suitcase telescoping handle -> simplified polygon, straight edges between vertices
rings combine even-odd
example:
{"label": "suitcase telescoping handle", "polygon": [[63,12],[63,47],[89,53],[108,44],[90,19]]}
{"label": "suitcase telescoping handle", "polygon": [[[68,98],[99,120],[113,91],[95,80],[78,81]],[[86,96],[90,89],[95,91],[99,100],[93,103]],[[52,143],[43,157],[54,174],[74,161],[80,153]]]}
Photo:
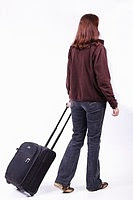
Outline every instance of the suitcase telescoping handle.
{"label": "suitcase telescoping handle", "polygon": [[[56,126],[48,139],[45,145],[45,147],[47,147],[52,138],[58,127],[60,123],[68,108],[68,106],[66,103],[66,107],[58,122]],[[71,116],[71,115],[70,113],[64,125],[58,135],[56,139],[51,148],[52,151],[55,146],[63,131],[65,127]]]}
{"label": "suitcase telescoping handle", "polygon": [[71,115],[70,113],[63,127],[57,137],[51,148],[51,150],[53,150],[56,144],[62,133],[65,127],[71,116]]}

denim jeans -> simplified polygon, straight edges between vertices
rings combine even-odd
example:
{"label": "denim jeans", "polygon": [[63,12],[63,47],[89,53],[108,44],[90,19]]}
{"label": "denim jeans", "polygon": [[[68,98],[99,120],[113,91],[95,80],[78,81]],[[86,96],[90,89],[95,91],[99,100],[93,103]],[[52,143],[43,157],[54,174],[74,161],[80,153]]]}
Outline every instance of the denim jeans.
{"label": "denim jeans", "polygon": [[[87,160],[86,181],[86,188],[89,190],[95,190],[99,188],[102,182],[100,178],[100,168],[99,157],[100,143],[101,133],[103,122],[106,106],[106,102],[80,102],[72,101],[71,105],[71,109],[73,128],[73,133],[72,138],[69,143],[66,150],[62,160],[60,164],[56,181],[57,182],[66,186],[70,185],[71,181],[75,174],[79,158],[81,147],[83,146],[85,137],[87,134],[87,141],[88,147]],[[82,173],[82,168],[81,170],[81,175]]]}

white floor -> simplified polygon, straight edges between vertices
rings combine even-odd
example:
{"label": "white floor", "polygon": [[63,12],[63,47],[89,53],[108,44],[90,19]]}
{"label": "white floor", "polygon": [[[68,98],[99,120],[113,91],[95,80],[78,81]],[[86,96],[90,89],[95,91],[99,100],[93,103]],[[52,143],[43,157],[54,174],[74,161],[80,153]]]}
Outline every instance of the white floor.
{"label": "white floor", "polygon": [[[55,160],[44,179],[37,193],[30,198],[39,200],[43,199],[50,200],[64,200],[69,198],[69,200],[80,199],[89,200],[87,199],[96,200],[114,200],[112,199],[121,200],[133,200],[133,149],[132,142],[133,138],[132,134],[133,132],[132,121],[133,117],[133,113],[128,111],[127,109],[121,108],[121,115],[116,119],[113,118],[107,110],[106,116],[105,118],[101,143],[100,157],[101,169],[101,177],[104,181],[108,181],[109,185],[105,190],[94,192],[88,192],[85,188],[86,159],[86,140],[84,146],[82,149],[78,166],[75,177],[72,181],[71,185],[75,188],[74,192],[70,194],[64,194],[53,186],[59,164],[71,134],[71,124],[65,129],[64,134],[66,136],[65,141],[63,135],[55,149],[57,156]],[[19,141],[15,141],[11,137],[9,142],[7,140],[7,146],[4,145],[5,141],[1,142],[1,147],[6,154],[2,154],[0,164],[1,162],[0,168],[1,172],[0,177],[0,181],[1,199],[8,200],[12,200],[23,199],[27,198],[27,196],[17,191],[15,187],[6,183],[4,176],[6,168],[10,160],[14,154],[14,148],[15,144],[22,143]],[[26,140],[26,134],[24,140]],[[6,140],[6,135],[4,139]]]}
{"label": "white floor", "polygon": [[[85,190],[83,185],[80,186],[78,183],[73,185],[75,185],[75,190],[73,193],[69,194],[63,194],[59,191],[56,190],[56,188],[52,187],[50,182],[48,183],[43,183],[40,188],[38,192],[35,196],[31,197],[33,199],[40,200],[44,199],[51,200],[55,199],[56,200],[64,200],[69,198],[69,200],[80,199],[89,200],[87,199],[96,200],[103,200],[107,199],[110,200],[114,199],[123,200],[129,199],[127,200],[132,200],[133,196],[133,184],[131,185],[126,184],[120,185],[122,183],[115,183],[111,182],[110,185],[110,187],[105,190],[101,191],[96,191],[98,192],[91,193]],[[10,187],[4,184],[1,189],[1,199],[8,199],[12,200],[23,199],[29,198],[23,194],[22,194],[17,191],[12,187]]]}
{"label": "white floor", "polygon": [[[119,157],[117,157],[119,153],[124,150],[118,148],[109,153],[112,154],[112,158],[108,157],[106,161],[103,165],[102,173],[102,177],[104,177],[104,181],[105,180],[109,182],[109,186],[105,189],[100,191],[94,192],[88,192],[85,188],[85,166],[83,162],[83,158],[80,159],[77,172],[73,181],[72,180],[72,185],[75,189],[74,193],[68,194],[64,194],[59,190],[54,187],[53,184],[56,172],[55,172],[57,161],[55,161],[55,162],[49,171],[42,183],[38,191],[35,195],[36,196],[30,197],[34,200],[34,199],[39,200],[43,199],[50,200],[64,200],[69,198],[69,200],[80,199],[89,200],[87,199],[96,200],[111,200],[115,199],[120,200],[127,200],[125,199],[132,200],[133,198],[133,178],[132,167],[130,164],[131,160],[129,158],[130,156],[125,157],[125,159],[122,155]],[[2,177],[1,178],[1,199],[10,200],[24,199],[29,198],[24,194],[18,192],[14,186],[10,185],[7,184],[3,177]],[[133,148],[132,151],[126,151],[127,155],[131,155],[132,152],[133,154]],[[117,158],[113,159],[115,155]],[[105,154],[105,158],[103,160],[105,161],[106,156]],[[83,151],[81,155],[83,157]],[[111,162],[115,162],[112,165]],[[133,162],[133,157],[132,159],[132,164]],[[2,176],[4,176],[4,174],[2,174]],[[104,169],[104,174],[103,172]],[[4,169],[3,172],[4,173]]]}

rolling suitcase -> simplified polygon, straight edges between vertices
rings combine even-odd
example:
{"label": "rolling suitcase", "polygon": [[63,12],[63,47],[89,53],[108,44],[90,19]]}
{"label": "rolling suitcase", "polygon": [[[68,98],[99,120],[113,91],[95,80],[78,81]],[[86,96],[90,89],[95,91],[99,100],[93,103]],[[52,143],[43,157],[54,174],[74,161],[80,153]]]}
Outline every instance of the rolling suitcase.
{"label": "rolling suitcase", "polygon": [[65,113],[68,107],[66,107],[55,128],[47,141],[45,146],[42,146],[32,142],[25,142],[21,144],[13,158],[9,164],[6,170],[5,176],[7,183],[13,184],[19,191],[28,193],[28,195],[32,196],[37,192],[40,185],[45,175],[50,167],[56,156],[56,154],[53,150],[66,125],[71,115],[70,113],[64,125],[58,135],[51,148],[47,147],[53,136]]}

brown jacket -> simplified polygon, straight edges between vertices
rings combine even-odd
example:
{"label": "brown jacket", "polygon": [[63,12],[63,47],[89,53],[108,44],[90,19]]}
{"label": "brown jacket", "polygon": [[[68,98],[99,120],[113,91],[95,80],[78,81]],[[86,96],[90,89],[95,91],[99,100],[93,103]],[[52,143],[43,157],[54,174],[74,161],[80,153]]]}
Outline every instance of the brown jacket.
{"label": "brown jacket", "polygon": [[78,101],[88,101],[95,102],[108,101],[110,105],[113,109],[117,107],[117,102],[114,96],[112,87],[110,81],[110,75],[108,67],[107,59],[106,50],[101,40],[97,40],[99,41],[91,42],[90,44],[87,48],[81,49],[76,48],[74,47],[70,47],[68,58],[67,74],[66,85],[69,96],[71,100]]}

